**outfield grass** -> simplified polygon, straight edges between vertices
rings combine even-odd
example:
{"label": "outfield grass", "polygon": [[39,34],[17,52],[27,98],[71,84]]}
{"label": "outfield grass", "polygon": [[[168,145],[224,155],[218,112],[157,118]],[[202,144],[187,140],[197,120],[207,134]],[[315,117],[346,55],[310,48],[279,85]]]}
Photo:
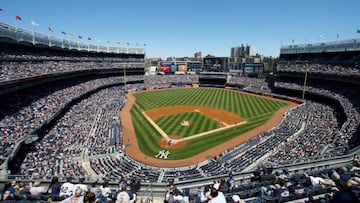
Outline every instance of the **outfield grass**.
{"label": "outfield grass", "polygon": [[[264,124],[271,116],[275,112],[280,108],[286,106],[287,103],[270,99],[254,96],[233,91],[227,91],[223,89],[203,88],[181,88],[177,89],[169,89],[165,90],[140,92],[135,94],[136,102],[131,110],[132,120],[140,149],[146,154],[153,157],[162,149],[159,144],[161,136],[142,115],[141,112],[152,109],[166,106],[183,105],[206,106],[220,109],[234,113],[245,119],[247,123],[237,127],[218,132],[202,137],[194,139],[187,143],[183,148],[173,149],[169,150],[171,153],[168,159],[172,160],[188,158],[209,149],[252,129]],[[208,129],[213,129],[212,125],[216,125],[214,128],[218,128],[216,120],[214,124],[210,118],[197,118],[208,124],[201,125],[187,132],[177,125],[172,130],[166,127],[168,122],[181,122],[185,116],[193,116],[190,112],[173,116],[166,116],[166,119],[159,118],[156,122],[166,132],[178,132],[177,135],[190,136],[199,132],[208,131]]]}

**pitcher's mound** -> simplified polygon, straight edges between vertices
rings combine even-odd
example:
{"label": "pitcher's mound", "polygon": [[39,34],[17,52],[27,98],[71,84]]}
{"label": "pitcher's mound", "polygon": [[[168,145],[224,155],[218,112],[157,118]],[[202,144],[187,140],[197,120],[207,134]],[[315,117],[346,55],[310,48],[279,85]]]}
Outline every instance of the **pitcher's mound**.
{"label": "pitcher's mound", "polygon": [[180,136],[174,135],[170,135],[170,140],[168,140],[164,138],[161,139],[159,144],[160,144],[161,147],[167,149],[172,149],[181,148],[185,146],[185,141],[178,141],[183,138]]}

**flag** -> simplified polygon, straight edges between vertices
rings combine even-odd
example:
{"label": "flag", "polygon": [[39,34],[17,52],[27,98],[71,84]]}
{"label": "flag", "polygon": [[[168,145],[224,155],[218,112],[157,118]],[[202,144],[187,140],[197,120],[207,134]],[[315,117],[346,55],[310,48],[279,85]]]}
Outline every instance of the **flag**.
{"label": "flag", "polygon": [[110,43],[110,41],[107,41],[107,43]]}
{"label": "flag", "polygon": [[82,36],[79,35],[78,38],[81,39],[82,39]]}
{"label": "flag", "polygon": [[116,43],[120,45],[120,42],[118,42]]}
{"label": "flag", "polygon": [[339,38],[339,34],[337,34],[337,40]]}
{"label": "flag", "polygon": [[73,36],[73,34],[69,32],[68,34],[69,36]]}
{"label": "flag", "polygon": [[22,20],[22,18],[18,15],[16,15],[15,18],[15,20]]}
{"label": "flag", "polygon": [[137,46],[139,46],[139,43],[136,43]]}
{"label": "flag", "polygon": [[91,37],[88,37],[88,40],[91,40]]}
{"label": "flag", "polygon": [[65,35],[67,34],[67,33],[63,31],[60,32]]}
{"label": "flag", "polygon": [[4,11],[1,7],[0,10],[0,11]]}
{"label": "flag", "polygon": [[294,43],[294,39],[292,39],[292,43]]}
{"label": "flag", "polygon": [[52,28],[50,27],[48,27],[48,31],[50,32],[54,32]]}
{"label": "flag", "polygon": [[128,41],[127,43],[128,47],[130,44]]}
{"label": "flag", "polygon": [[34,26],[39,26],[39,24],[34,21],[31,21],[31,24]]}
{"label": "flag", "polygon": [[357,33],[360,33],[360,29],[359,30],[358,28]]}
{"label": "flag", "polygon": [[144,43],[144,46],[146,46],[146,43]]}

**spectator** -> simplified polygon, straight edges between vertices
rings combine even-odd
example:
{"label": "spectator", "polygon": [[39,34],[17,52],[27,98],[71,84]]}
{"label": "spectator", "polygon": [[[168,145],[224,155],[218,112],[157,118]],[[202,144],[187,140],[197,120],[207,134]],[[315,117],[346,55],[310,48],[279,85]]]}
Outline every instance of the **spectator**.
{"label": "spectator", "polygon": [[[108,181],[105,181],[102,185],[101,190],[101,194],[102,192],[103,197],[106,197],[106,200],[110,200],[112,195],[112,192],[110,187],[109,186],[109,185]],[[102,197],[101,199],[103,199]]]}
{"label": "spectator", "polygon": [[245,201],[241,199],[240,198],[238,195],[233,195],[232,197],[233,203],[245,203]]}
{"label": "spectator", "polygon": [[51,200],[56,201],[60,201],[64,199],[66,197],[60,197],[60,195],[61,185],[62,185],[59,181],[57,176],[54,176],[51,181],[45,193]]}
{"label": "spectator", "polygon": [[80,195],[83,193],[83,192],[81,188],[77,188],[74,193],[74,194],[68,197],[62,201],[60,202],[65,203],[83,203],[84,198],[85,197]]}
{"label": "spectator", "polygon": [[211,189],[210,195],[208,197],[209,200],[208,203],[226,203],[226,199],[224,195],[221,191],[219,191],[220,184],[219,183],[215,183]]}
{"label": "spectator", "polygon": [[46,187],[42,186],[39,185],[41,185],[41,181],[39,180],[35,181],[34,183],[30,183],[29,186],[29,188],[31,195],[39,195],[45,193],[46,193]]}
{"label": "spectator", "polygon": [[165,202],[170,203],[174,203],[176,201],[180,203],[184,203],[185,202],[184,199],[182,192],[176,187],[175,186],[174,184],[170,184],[167,191],[166,190],[165,198]]}
{"label": "spectator", "polygon": [[2,189],[2,200],[8,200],[13,199],[13,198],[15,194],[16,190],[14,186],[15,186],[15,183],[13,181],[9,181],[5,183]]}
{"label": "spectator", "polygon": [[122,185],[122,187],[118,194],[117,193],[116,199],[116,203],[134,203],[136,200],[136,195],[131,192],[132,191],[127,190],[127,187],[124,185]]}
{"label": "spectator", "polygon": [[[72,177],[68,177],[66,182],[61,185],[59,196],[62,197],[67,198],[73,196],[74,193],[76,188],[74,187],[76,186],[72,183],[73,179]],[[82,193],[82,190],[81,191]]]}
{"label": "spectator", "polygon": [[275,197],[289,197],[289,190],[285,185],[285,181],[280,181],[279,184],[277,184],[275,185],[276,189],[274,189],[274,193],[273,191]]}
{"label": "spectator", "polygon": [[80,188],[82,189],[82,194],[81,194],[83,197],[88,190],[88,186],[85,184],[84,183],[85,179],[86,178],[82,177],[79,179],[79,183],[74,185],[74,187],[75,189]]}
{"label": "spectator", "polygon": [[357,203],[359,202],[358,198],[353,192],[349,191],[339,191],[333,195],[333,197],[330,201],[330,203]]}
{"label": "spectator", "polygon": [[211,187],[209,185],[205,185],[204,189],[201,191],[200,189],[198,192],[199,201],[202,202],[207,202],[208,200],[208,196],[209,196],[211,191]]}
{"label": "spectator", "polygon": [[133,176],[134,177],[130,178],[130,184],[129,184],[131,192],[133,192],[134,194],[138,194],[136,193],[140,190],[141,186],[141,182],[139,181],[137,177]]}
{"label": "spectator", "polygon": [[87,191],[84,196],[83,201],[85,203],[92,203],[96,202],[96,198],[95,193],[91,192],[92,191]]}

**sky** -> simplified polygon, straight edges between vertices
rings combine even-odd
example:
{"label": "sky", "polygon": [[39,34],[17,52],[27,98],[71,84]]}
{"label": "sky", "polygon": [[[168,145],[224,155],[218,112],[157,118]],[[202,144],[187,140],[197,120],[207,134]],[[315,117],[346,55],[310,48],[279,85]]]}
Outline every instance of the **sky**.
{"label": "sky", "polygon": [[[211,55],[222,57],[229,57],[231,48],[242,44],[255,46],[256,51],[259,55],[278,57],[282,45],[313,43],[360,38],[360,34],[356,32],[360,27],[360,0],[202,0],[63,0],[0,0],[0,21],[7,24],[25,29],[66,39],[86,43],[99,44],[108,46],[136,47],[145,49],[146,58],[161,57],[193,57],[195,52],[202,51],[202,56]],[[15,20],[16,15],[20,16],[22,20]],[[62,35],[62,31],[73,35]],[[54,32],[48,31],[49,26]],[[79,40],[78,35],[84,37]]]}

